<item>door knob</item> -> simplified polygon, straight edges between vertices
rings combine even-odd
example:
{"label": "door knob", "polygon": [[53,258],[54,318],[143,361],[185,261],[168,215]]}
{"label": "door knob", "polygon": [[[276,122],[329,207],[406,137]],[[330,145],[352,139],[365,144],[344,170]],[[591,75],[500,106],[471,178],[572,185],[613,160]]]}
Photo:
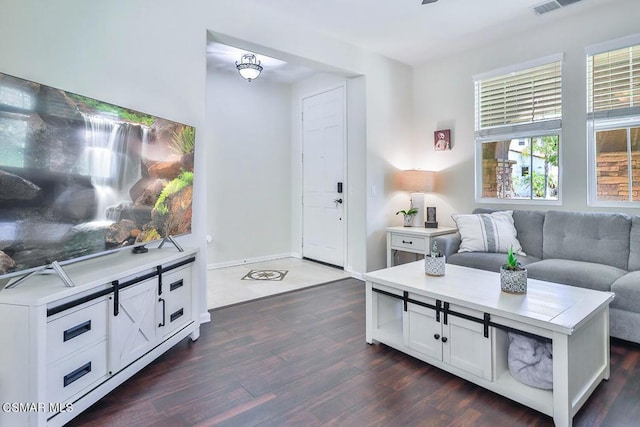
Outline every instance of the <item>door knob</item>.
{"label": "door knob", "polygon": [[337,198],[339,199],[335,199],[334,202],[334,203],[338,204],[342,204],[343,203],[343,199],[341,198]]}

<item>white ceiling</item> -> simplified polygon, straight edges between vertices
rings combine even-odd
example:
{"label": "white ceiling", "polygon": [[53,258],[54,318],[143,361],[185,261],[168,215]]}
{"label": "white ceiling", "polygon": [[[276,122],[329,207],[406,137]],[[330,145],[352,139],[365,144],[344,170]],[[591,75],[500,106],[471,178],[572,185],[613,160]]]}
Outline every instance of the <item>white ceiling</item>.
{"label": "white ceiling", "polygon": [[[257,0],[234,0],[246,4],[246,9],[278,17],[282,21],[295,23],[309,29],[413,66],[422,64],[436,58],[461,52],[519,32],[526,31],[542,25],[547,25],[556,21],[615,0],[584,0],[543,15],[536,15],[532,8],[549,0],[440,0],[435,3],[422,5],[420,0]],[[288,65],[280,64],[281,77],[286,81],[295,81],[298,77],[287,78]],[[217,46],[210,44],[209,49],[212,55],[224,45]],[[303,75],[310,70],[303,67],[294,71]],[[231,63],[239,58],[244,51],[239,51]]]}

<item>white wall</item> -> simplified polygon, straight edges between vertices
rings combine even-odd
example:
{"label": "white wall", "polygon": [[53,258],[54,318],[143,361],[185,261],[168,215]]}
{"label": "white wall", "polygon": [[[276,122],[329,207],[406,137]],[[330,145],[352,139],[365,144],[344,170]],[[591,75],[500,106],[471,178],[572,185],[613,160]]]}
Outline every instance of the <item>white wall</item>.
{"label": "white wall", "polygon": [[[329,37],[312,32],[294,21],[270,12],[257,4],[250,12],[228,0],[193,0],[188,2],[128,0],[93,1],[75,0],[56,2],[45,0],[0,0],[0,71],[134,109],[197,126],[196,172],[193,234],[181,240],[184,245],[201,247],[203,255],[208,251],[205,239],[208,232],[208,182],[229,179],[208,168],[210,154],[208,147],[213,142],[206,116],[206,43],[208,30],[255,43],[302,58],[312,63],[326,65],[366,77],[367,188],[375,185],[378,193],[376,197],[367,196],[367,216],[364,211],[355,213],[366,220],[367,237],[359,250],[366,251],[366,269],[384,267],[385,242],[381,236],[393,209],[388,206],[385,183],[389,175],[388,160],[397,151],[408,152],[410,148],[411,68]],[[201,256],[198,265],[198,279],[201,284],[203,318],[206,318],[206,256]]]}
{"label": "white wall", "polygon": [[[586,71],[585,46],[639,32],[640,1],[635,0],[617,0],[617,1],[559,21],[547,24],[544,18],[540,18],[541,25],[537,30],[520,32],[480,49],[425,64],[414,69],[414,110],[417,134],[414,154],[424,169],[438,170],[438,194],[427,197],[427,204],[434,203],[438,208],[438,219],[444,225],[451,224],[450,214],[455,213],[469,213],[476,205],[474,198],[474,96],[473,75],[558,53],[564,52],[563,75],[563,131],[561,143],[562,206],[492,205],[486,206],[528,209],[542,209],[591,210],[587,206],[587,171],[586,110]],[[435,152],[433,148],[433,133],[436,129],[452,129],[453,150],[446,152]]]}
{"label": "white wall", "polygon": [[367,191],[366,211],[367,235],[367,267],[369,271],[386,267],[386,228],[390,225],[401,225],[401,219],[394,215],[396,211],[407,207],[408,199],[399,194],[394,184],[394,177],[399,170],[410,169],[418,167],[413,156],[415,149],[415,139],[413,133],[413,118],[411,105],[406,101],[413,98],[412,72],[410,68],[398,64],[371,58],[367,68],[379,71],[366,77],[367,147],[366,159]]}
{"label": "white wall", "polygon": [[348,120],[347,139],[348,143],[347,150],[347,159],[348,163],[347,178],[348,185],[346,190],[349,201],[347,216],[348,220],[347,241],[347,264],[344,269],[353,272],[368,272],[366,251],[367,239],[367,220],[366,216],[367,198],[367,178],[366,155],[367,151],[366,110],[366,77],[359,77],[347,80],[347,116]]}
{"label": "white wall", "polygon": [[291,88],[289,84],[271,82],[259,78],[251,82],[242,79],[239,74],[209,69],[207,75],[207,125],[210,136],[206,168],[208,196],[206,220],[208,232],[213,236],[207,255],[209,266],[219,266],[248,259],[284,256],[291,254],[291,117]]}

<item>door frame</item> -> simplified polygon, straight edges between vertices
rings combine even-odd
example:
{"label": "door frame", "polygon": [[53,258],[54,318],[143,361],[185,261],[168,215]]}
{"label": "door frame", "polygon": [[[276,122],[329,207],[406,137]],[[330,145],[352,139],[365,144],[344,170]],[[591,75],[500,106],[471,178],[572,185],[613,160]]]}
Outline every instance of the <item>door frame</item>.
{"label": "door frame", "polygon": [[300,183],[298,189],[298,200],[300,200],[300,212],[299,233],[300,239],[298,242],[300,250],[300,257],[303,258],[304,248],[304,208],[303,204],[304,182],[304,125],[303,121],[304,107],[304,100],[333,90],[343,88],[343,163],[342,167],[344,180],[343,183],[343,216],[342,237],[343,251],[342,268],[346,271],[348,256],[348,217],[349,204],[348,166],[348,140],[347,89],[347,84],[346,80],[341,83],[328,86],[300,96],[299,101],[299,106],[300,116],[296,119],[300,122],[299,148],[301,157],[297,159],[300,179]]}

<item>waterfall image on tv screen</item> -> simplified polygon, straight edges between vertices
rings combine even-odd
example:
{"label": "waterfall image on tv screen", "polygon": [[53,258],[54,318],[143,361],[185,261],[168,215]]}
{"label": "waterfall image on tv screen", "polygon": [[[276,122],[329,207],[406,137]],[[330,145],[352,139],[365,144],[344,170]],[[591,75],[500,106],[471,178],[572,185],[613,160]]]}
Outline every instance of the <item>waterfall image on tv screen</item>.
{"label": "waterfall image on tv screen", "polygon": [[9,276],[37,267],[94,255],[132,245],[140,245],[166,237],[191,233],[195,128],[11,76],[0,73],[0,274]]}

